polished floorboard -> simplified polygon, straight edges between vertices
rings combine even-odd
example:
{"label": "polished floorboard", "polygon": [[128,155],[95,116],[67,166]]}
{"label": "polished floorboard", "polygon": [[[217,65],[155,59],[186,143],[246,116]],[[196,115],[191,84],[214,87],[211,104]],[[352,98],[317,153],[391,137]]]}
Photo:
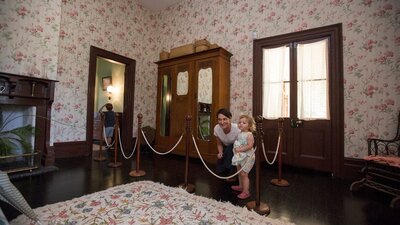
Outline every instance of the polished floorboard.
{"label": "polished floorboard", "polygon": [[[389,207],[391,197],[373,190],[365,189],[356,194],[349,192],[350,181],[334,178],[328,174],[283,166],[283,178],[290,182],[290,187],[278,187],[270,184],[270,180],[277,177],[277,170],[273,167],[263,163],[260,174],[261,180],[260,196],[261,201],[269,205],[271,212],[267,217],[278,218],[298,224],[311,225],[359,225],[366,224],[381,225],[400,224],[400,212]],[[97,162],[88,157],[82,157],[56,160],[57,171],[29,177],[12,180],[13,184],[17,187],[32,207],[34,208],[78,197],[118,185],[141,180],[150,180],[163,183],[169,186],[177,186],[185,182],[185,157],[171,155],[161,156],[148,152],[142,152],[141,156],[140,169],[145,171],[146,175],[142,177],[129,177],[129,172],[136,169],[136,159],[120,159],[123,165],[117,168],[111,168],[107,166],[109,161]],[[195,194],[223,201],[228,201],[239,206],[244,206],[250,201],[255,200],[255,166],[250,174],[251,184],[251,197],[246,200],[241,200],[236,197],[237,193],[231,191],[230,186],[234,184],[217,178],[208,171],[199,159],[190,159],[188,169],[188,183],[195,186]],[[6,216],[10,221],[21,213],[1,201],[0,205]],[[214,169],[215,165],[209,164],[210,169]]]}

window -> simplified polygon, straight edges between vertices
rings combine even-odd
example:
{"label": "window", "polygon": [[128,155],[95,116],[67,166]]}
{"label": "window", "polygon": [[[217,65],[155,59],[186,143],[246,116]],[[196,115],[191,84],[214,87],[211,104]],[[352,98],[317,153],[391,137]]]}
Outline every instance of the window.
{"label": "window", "polygon": [[285,46],[274,48],[267,48],[263,50],[263,75],[263,97],[264,101],[263,108],[263,117],[272,119],[273,118],[285,117],[289,117],[289,107],[290,89],[289,85],[290,77],[289,47]]}
{"label": "window", "polygon": [[329,88],[328,75],[328,37],[322,40],[304,44],[299,43],[297,46],[297,92],[298,99],[297,100],[297,114],[299,119],[309,120],[316,119],[329,119],[329,96],[328,92]]}
{"label": "window", "polygon": [[296,117],[303,120],[324,119],[329,119],[329,62],[328,58],[329,54],[329,37],[310,40],[299,42],[294,41],[278,47],[263,48],[262,75],[263,104],[262,113],[263,117],[267,119],[275,119],[281,117],[290,117],[290,112],[291,100],[297,99],[297,103],[292,103],[296,105],[297,113]]}

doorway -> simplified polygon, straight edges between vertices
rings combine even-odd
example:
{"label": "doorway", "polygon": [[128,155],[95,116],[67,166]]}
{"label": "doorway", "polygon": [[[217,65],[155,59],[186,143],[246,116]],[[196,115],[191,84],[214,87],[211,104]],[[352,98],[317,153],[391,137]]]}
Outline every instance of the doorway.
{"label": "doorway", "polygon": [[[121,111],[120,115],[120,124],[121,144],[124,149],[133,149],[133,123],[134,117],[133,113],[134,109],[135,76],[135,71],[136,61],[132,59],[92,46],[91,45],[90,50],[89,72],[88,89],[87,116],[87,128],[86,137],[88,145],[87,148],[88,154],[92,153],[95,112],[95,103],[100,101],[96,101],[99,97],[96,91],[96,81],[98,65],[98,60],[105,60],[119,64],[124,65],[124,70],[123,83],[123,88],[120,89],[121,99],[123,99],[118,111]],[[104,81],[110,82],[110,77],[105,77]]]}
{"label": "doorway", "polygon": [[343,133],[344,135],[343,104],[343,69],[341,24],[335,25],[272,37],[254,40],[254,78],[253,82],[254,98],[254,116],[263,115],[263,124],[265,148],[270,155],[274,154],[277,143],[278,133],[278,118],[284,118],[284,136],[282,150],[283,163],[297,167],[314,169],[318,171],[329,172],[340,175],[344,152]]}

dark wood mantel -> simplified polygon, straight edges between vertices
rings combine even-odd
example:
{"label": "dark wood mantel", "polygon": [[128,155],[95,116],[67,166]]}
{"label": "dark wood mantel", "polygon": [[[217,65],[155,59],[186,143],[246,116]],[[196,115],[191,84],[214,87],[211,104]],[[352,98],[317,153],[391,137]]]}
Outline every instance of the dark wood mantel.
{"label": "dark wood mantel", "polygon": [[54,100],[54,95],[55,83],[58,81],[31,77],[0,72],[0,105],[8,105],[31,106],[36,107],[36,112],[35,127],[41,132],[36,132],[34,149],[39,152],[39,159],[41,159],[41,165],[46,166],[53,165],[55,160],[54,148],[50,146],[50,133],[51,111],[51,107]]}

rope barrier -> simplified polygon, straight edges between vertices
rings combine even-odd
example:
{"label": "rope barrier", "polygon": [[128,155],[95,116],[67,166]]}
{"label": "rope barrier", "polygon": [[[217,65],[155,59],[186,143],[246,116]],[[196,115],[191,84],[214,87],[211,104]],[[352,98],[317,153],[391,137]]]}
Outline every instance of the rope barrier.
{"label": "rope barrier", "polygon": [[[126,156],[124,152],[124,150],[122,144],[119,145],[120,149],[120,150],[122,154],[125,159],[130,159],[133,155],[136,150],[137,145],[138,141],[138,138],[136,138],[134,147],[133,148],[132,152],[129,157]],[[122,143],[121,140],[120,130],[118,126],[118,133],[119,143]]]}
{"label": "rope barrier", "polygon": [[276,151],[273,159],[272,162],[269,161],[266,154],[265,149],[264,143],[262,140],[262,145],[263,153],[264,157],[269,165],[273,165],[276,160],[276,156],[277,157],[280,144],[281,134],[279,134],[278,139],[278,141]]}
{"label": "rope barrier", "polygon": [[115,138],[114,141],[110,144],[108,143],[106,135],[104,123],[103,125],[103,137],[106,144],[106,148],[108,148],[112,147],[115,143]]}
{"label": "rope barrier", "polygon": [[[193,135],[192,133],[192,139],[194,143],[194,145],[199,156],[203,164],[210,173],[216,177],[220,179],[229,179],[234,177],[240,173],[244,168],[245,166],[243,166],[240,170],[233,174],[227,177],[220,176],[214,173],[207,165],[204,161],[198,149],[197,144]],[[251,157],[254,157],[255,150],[254,152],[246,161],[245,165],[250,161]]]}
{"label": "rope barrier", "polygon": [[87,129],[84,127],[78,127],[74,125],[69,124],[58,121],[53,119],[49,119],[49,118],[37,115],[32,115],[30,114],[26,115],[22,115],[14,117],[10,120],[8,120],[12,113],[10,113],[10,115],[3,121],[7,121],[0,129],[4,129],[5,126],[10,122],[18,118],[23,117],[35,117],[48,120],[49,121],[74,128],[85,130]]}
{"label": "rope barrier", "polygon": [[157,154],[161,155],[165,155],[168,154],[174,150],[178,145],[182,139],[183,137],[183,133],[181,136],[178,141],[173,148],[169,150],[166,152],[160,152],[154,149],[149,143],[145,135],[144,134],[143,130],[141,128],[141,131],[145,140],[147,144],[150,148],[152,150]]}
{"label": "rope barrier", "polygon": [[[194,135],[192,133],[192,140],[196,149],[197,154],[205,167],[211,174],[220,179],[229,179],[234,177],[242,171],[244,166],[240,170],[235,173],[231,175],[226,177],[220,176],[212,171],[205,162],[198,148]],[[172,152],[179,144],[183,138],[184,134],[182,134],[177,142],[171,149],[166,152],[160,152],[153,148],[150,144],[142,129],[140,129],[146,143],[154,153],[161,155],[166,155]],[[9,115],[6,121],[9,122],[17,118],[27,116],[35,117],[45,119],[56,123],[74,128],[82,129],[86,129],[82,127],[78,127],[58,121],[53,119],[49,119],[46,117],[35,115],[25,115],[17,116],[8,121],[8,118],[12,115]],[[262,148],[264,157],[268,164],[271,165],[275,163],[278,154],[279,146],[280,148],[281,133],[279,133],[277,146],[273,160],[269,161],[266,154],[264,142],[262,140]],[[128,156],[126,156],[122,145],[120,145],[120,150],[122,154],[125,159],[130,159],[133,155],[136,149],[138,143],[138,139],[136,139],[134,147],[131,154]],[[115,138],[111,144],[107,141],[104,124],[103,125],[103,135],[107,148],[112,146],[115,142]],[[245,166],[250,161],[251,157],[255,157],[255,152],[258,148],[254,148],[255,150],[251,156],[246,160]],[[121,139],[120,130],[118,126],[117,130],[118,132],[118,139],[121,144]],[[8,124],[4,123],[2,129]]]}

